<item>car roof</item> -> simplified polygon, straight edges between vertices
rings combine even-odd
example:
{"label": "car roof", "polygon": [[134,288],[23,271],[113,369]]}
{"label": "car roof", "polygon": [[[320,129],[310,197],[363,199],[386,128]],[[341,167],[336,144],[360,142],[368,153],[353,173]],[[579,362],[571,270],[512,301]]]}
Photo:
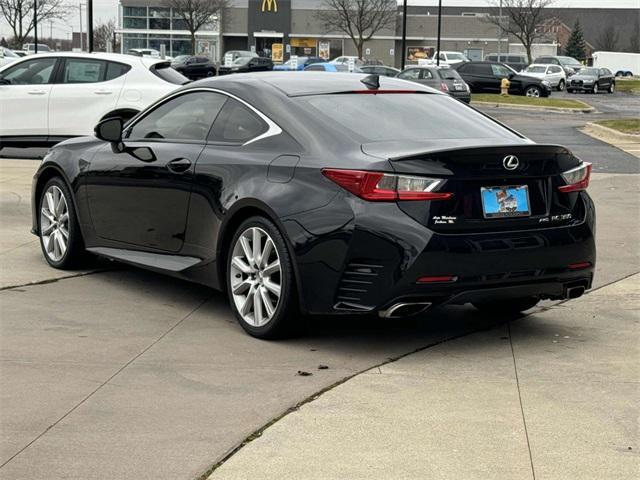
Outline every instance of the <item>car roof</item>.
{"label": "car roof", "polygon": [[108,60],[128,64],[133,66],[142,64],[144,67],[148,68],[156,64],[170,61],[166,59],[139,57],[131,55],[112,53],[106,53],[66,52],[48,52],[46,53],[38,54],[38,57],[31,56],[21,57],[21,59],[14,62],[14,64],[18,62],[30,60],[44,56],[48,56],[64,58],[82,58],[89,59]]}
{"label": "car roof", "polygon": [[[275,88],[285,95],[290,97],[308,95],[315,95],[368,90],[361,80],[369,74],[348,73],[338,72],[332,75],[327,75],[323,72],[303,71],[290,72],[274,71],[267,72],[235,74],[231,80],[225,76],[197,81],[194,86],[207,86],[214,88],[219,85],[230,90],[241,90],[248,85],[256,86],[262,83]],[[441,92],[413,82],[409,82],[391,77],[379,76],[380,90],[389,90],[422,91],[441,95]]]}

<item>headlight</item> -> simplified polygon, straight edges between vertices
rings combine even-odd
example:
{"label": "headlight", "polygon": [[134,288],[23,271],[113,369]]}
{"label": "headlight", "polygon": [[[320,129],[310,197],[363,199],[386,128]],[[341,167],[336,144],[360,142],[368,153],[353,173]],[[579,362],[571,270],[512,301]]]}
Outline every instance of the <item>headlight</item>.
{"label": "headlight", "polygon": [[546,86],[548,87],[550,86],[550,82],[546,80],[543,80],[541,83]]}

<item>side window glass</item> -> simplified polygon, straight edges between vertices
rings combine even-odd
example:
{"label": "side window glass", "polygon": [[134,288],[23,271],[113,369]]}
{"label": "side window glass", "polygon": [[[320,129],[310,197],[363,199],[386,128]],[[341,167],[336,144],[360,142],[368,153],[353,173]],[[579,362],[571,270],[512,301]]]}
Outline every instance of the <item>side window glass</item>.
{"label": "side window glass", "polygon": [[427,70],[422,70],[422,73],[421,78],[424,79],[432,79],[433,77],[431,71]]}
{"label": "side window glass", "polygon": [[57,60],[56,58],[41,58],[22,62],[4,71],[2,74],[3,79],[11,85],[32,85],[45,84],[50,82],[53,70]]}
{"label": "side window glass", "polygon": [[95,83],[103,81],[105,74],[106,62],[102,61],[86,59],[72,59],[66,59],[64,69],[62,82],[67,84],[84,83]]}
{"label": "side window glass", "polygon": [[268,127],[264,121],[250,109],[238,101],[230,98],[224,106],[215,122],[208,140],[213,142],[236,143],[244,143],[266,132]]}
{"label": "side window glass", "polygon": [[128,72],[132,68],[128,65],[112,62],[107,62],[107,70],[105,80],[106,81],[112,80],[121,76]]}
{"label": "side window glass", "polygon": [[493,73],[494,76],[498,77],[505,78],[509,76],[509,70],[504,67],[505,66],[494,64],[491,65],[491,66]]}
{"label": "side window glass", "polygon": [[399,78],[403,79],[412,80],[418,79],[420,75],[420,70],[415,68],[414,68],[403,71],[399,76]]}
{"label": "side window glass", "polygon": [[226,100],[226,96],[212,92],[194,92],[178,96],[168,101],[156,108],[134,125],[127,136],[129,140],[152,139],[159,139],[205,141],[210,129]]}

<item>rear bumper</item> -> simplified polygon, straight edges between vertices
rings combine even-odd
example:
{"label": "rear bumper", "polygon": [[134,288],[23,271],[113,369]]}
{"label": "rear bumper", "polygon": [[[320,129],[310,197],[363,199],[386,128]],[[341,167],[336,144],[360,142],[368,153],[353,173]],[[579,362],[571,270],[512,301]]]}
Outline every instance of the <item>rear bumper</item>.
{"label": "rear bumper", "polygon": [[[586,207],[585,219],[572,225],[530,230],[467,234],[444,234],[434,232],[405,214],[394,204],[374,204],[352,199],[337,199],[325,208],[332,216],[322,216],[324,234],[312,235],[317,228],[310,215],[286,222],[289,236],[295,238],[297,266],[303,309],[310,313],[331,314],[381,311],[398,302],[419,302],[460,304],[497,299],[533,296],[543,299],[567,298],[566,289],[574,286],[591,287],[596,259],[594,234],[595,210],[589,196],[582,193]],[[454,276],[456,281],[418,284],[417,279],[424,276]],[[589,262],[587,268],[573,269],[569,265]],[[339,203],[357,203],[357,208],[351,209]],[[328,225],[330,217],[336,222],[335,229]],[[344,223],[342,216],[351,217]]]}

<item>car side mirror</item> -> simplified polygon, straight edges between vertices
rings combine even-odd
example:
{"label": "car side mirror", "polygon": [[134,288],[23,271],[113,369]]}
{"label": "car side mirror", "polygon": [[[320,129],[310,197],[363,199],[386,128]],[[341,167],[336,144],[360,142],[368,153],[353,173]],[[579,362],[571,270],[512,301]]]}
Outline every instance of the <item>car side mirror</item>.
{"label": "car side mirror", "polygon": [[515,74],[511,72],[511,73],[508,74],[508,78],[511,80],[515,75]]}
{"label": "car side mirror", "polygon": [[98,123],[94,129],[95,136],[99,139],[114,144],[122,144],[123,119],[119,117],[113,117],[102,120]]}
{"label": "car side mirror", "polygon": [[3,77],[1,73],[0,76],[0,85],[10,85],[11,83],[11,82]]}

